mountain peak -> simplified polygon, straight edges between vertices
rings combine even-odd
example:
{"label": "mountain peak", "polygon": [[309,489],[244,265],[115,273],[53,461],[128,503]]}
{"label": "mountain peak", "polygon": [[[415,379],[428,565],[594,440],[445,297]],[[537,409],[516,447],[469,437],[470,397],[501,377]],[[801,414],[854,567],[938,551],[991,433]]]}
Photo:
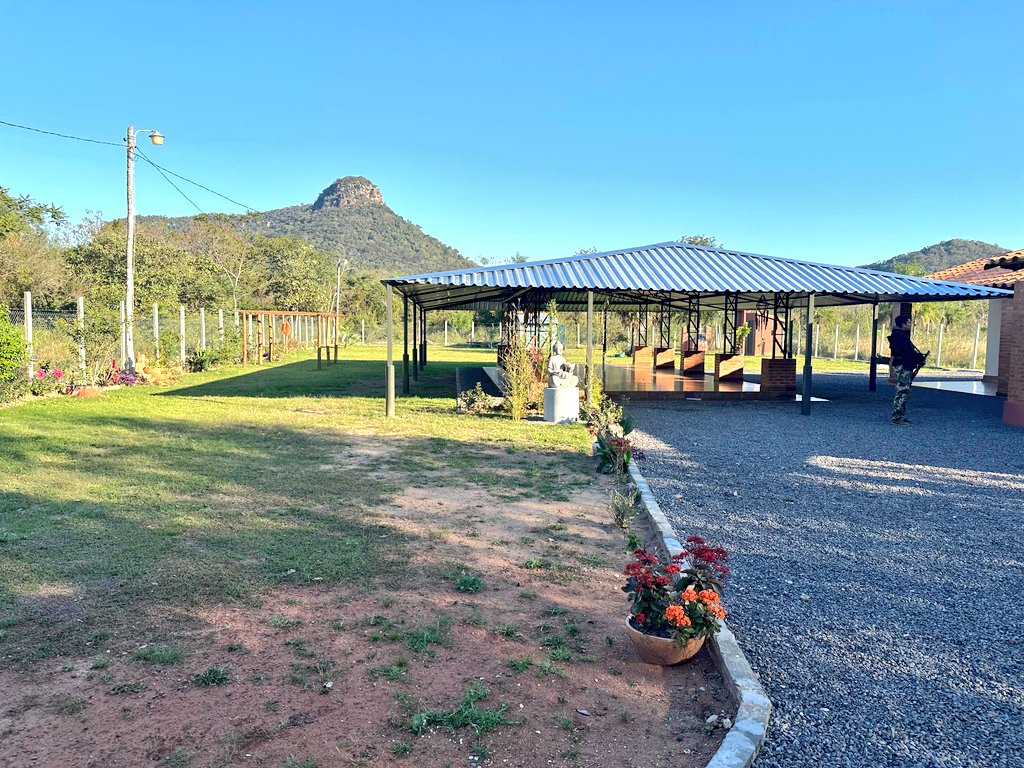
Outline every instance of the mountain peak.
{"label": "mountain peak", "polygon": [[366,178],[357,176],[348,176],[336,180],[322,191],[312,207],[313,212],[325,208],[339,208],[350,205],[367,204],[384,204],[380,189]]}

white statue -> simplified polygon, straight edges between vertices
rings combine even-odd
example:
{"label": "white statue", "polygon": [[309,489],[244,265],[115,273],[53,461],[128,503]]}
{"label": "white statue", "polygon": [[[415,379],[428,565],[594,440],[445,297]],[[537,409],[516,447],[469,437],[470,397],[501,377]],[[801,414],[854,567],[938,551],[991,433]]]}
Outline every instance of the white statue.
{"label": "white statue", "polygon": [[555,340],[548,363],[548,386],[556,389],[578,387],[579,378],[575,373],[575,365],[568,363],[562,354],[564,348],[560,342]]}

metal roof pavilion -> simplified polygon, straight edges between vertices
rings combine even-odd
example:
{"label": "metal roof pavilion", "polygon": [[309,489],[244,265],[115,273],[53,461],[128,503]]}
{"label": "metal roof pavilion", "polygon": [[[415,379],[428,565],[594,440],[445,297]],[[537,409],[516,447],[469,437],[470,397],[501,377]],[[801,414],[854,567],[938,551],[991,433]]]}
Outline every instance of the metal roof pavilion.
{"label": "metal roof pavilion", "polygon": [[752,309],[777,293],[797,302],[813,294],[816,306],[890,302],[913,302],[1000,298],[1013,295],[1007,290],[908,276],[860,268],[823,264],[684,243],[670,242],[538,262],[489,266],[384,279],[423,310],[450,309],[494,309],[522,295],[539,293],[556,300],[561,309],[585,309],[589,291],[603,298],[611,308],[627,308],[649,303],[686,309],[688,301],[699,298],[702,309],[724,309],[728,295],[731,308]]}

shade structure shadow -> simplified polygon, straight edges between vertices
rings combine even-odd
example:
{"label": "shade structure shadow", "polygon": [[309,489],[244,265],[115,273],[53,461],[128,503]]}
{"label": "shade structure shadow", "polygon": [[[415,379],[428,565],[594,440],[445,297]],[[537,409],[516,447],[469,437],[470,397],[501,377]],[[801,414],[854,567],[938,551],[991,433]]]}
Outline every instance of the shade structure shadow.
{"label": "shade structure shadow", "polygon": [[[384,397],[386,367],[383,360],[342,359],[336,364],[330,364],[318,369],[315,359],[247,368],[236,375],[160,393],[164,397],[245,397],[268,398],[315,397]],[[467,362],[432,362],[419,373],[418,380],[412,384],[411,394],[426,397],[454,397],[456,369]],[[396,366],[396,381],[400,390],[402,370],[400,361]]]}

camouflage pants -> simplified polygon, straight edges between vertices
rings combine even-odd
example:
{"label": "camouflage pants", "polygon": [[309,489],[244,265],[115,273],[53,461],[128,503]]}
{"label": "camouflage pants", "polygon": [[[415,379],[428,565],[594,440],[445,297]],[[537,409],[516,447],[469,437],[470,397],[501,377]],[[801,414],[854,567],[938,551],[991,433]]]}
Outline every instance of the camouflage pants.
{"label": "camouflage pants", "polygon": [[893,369],[896,381],[895,386],[896,390],[892,410],[892,418],[895,422],[906,417],[906,407],[910,392],[913,371],[910,367],[906,367],[897,365]]}

